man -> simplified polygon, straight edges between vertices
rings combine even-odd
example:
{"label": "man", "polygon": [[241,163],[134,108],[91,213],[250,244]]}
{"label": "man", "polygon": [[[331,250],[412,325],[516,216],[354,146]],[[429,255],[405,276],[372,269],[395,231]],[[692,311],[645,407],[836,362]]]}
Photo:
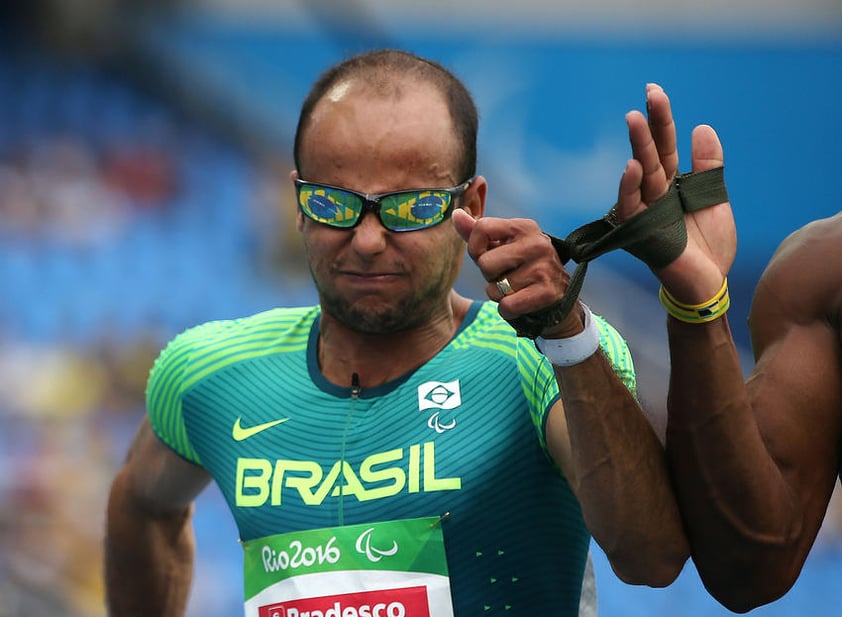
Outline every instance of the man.
{"label": "man", "polygon": [[[822,523],[840,468],[840,442],[842,431],[842,214],[813,222],[787,237],[772,257],[755,290],[749,322],[756,363],[748,379],[744,378],[727,320],[727,275],[735,257],[736,233],[729,202],[685,215],[688,243],[676,260],[654,271],[662,283],[662,302],[666,307],[671,366],[666,447],[695,562],[706,588],[727,608],[741,613],[781,597],[795,582]],[[663,195],[678,169],[675,131],[668,97],[658,85],[647,86],[649,118],[635,111],[626,116],[634,154],[621,182],[618,210],[621,220],[629,220]],[[692,170],[702,171],[723,165],[723,150],[714,130],[700,125],[692,134]]]}
{"label": "man", "polygon": [[[277,310],[242,319],[201,325],[173,339],[155,363],[148,386],[148,414],[110,491],[106,545],[107,598],[111,615],[181,615],[187,599],[193,554],[190,518],[193,500],[212,478],[219,484],[236,520],[244,550],[246,614],[259,616],[436,615],[576,615],[590,532],[606,551],[618,576],[631,583],[665,586],[675,578],[689,554],[660,443],[641,411],[632,407],[634,378],[626,346],[610,325],[580,305],[563,321],[549,319],[536,333],[556,367],[505,321],[551,315],[565,292],[569,279],[552,244],[533,221],[484,218],[487,184],[476,172],[477,113],[467,89],[442,66],[404,52],[384,50],[353,58],[325,72],[304,102],[296,135],[294,183],[299,197],[298,222],[320,306]],[[452,289],[464,257],[465,240],[498,303],[470,301]],[[615,387],[611,396],[592,396],[587,386],[596,378]]]}

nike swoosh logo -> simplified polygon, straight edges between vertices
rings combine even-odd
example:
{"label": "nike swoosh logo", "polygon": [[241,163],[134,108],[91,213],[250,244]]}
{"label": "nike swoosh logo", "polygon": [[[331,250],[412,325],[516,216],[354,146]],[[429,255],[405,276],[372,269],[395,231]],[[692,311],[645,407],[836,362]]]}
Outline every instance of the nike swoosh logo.
{"label": "nike swoosh logo", "polygon": [[241,427],[241,418],[238,416],[232,429],[232,436],[235,441],[241,441],[249,438],[277,425],[286,422],[290,418],[284,418],[264,423],[249,427]]}

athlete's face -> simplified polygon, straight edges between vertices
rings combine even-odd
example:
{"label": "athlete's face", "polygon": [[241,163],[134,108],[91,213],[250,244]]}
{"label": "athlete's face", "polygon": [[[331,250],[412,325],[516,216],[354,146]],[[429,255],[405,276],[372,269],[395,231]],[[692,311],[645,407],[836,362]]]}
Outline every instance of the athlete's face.
{"label": "athlete's face", "polygon": [[[353,81],[339,83],[315,106],[310,124],[301,137],[299,174],[304,180],[338,186],[369,194],[382,193],[401,189],[454,187],[467,179],[454,176],[460,150],[443,96],[430,87],[406,81],[397,96],[376,96]],[[422,324],[449,310],[449,293],[455,281],[464,256],[464,246],[449,219],[431,228],[406,232],[388,231],[373,212],[366,213],[358,225],[350,229],[337,229],[311,220],[298,213],[298,223],[323,311],[354,330],[372,333],[394,332]],[[455,204],[472,210],[475,216],[480,215],[485,191],[473,186]]]}

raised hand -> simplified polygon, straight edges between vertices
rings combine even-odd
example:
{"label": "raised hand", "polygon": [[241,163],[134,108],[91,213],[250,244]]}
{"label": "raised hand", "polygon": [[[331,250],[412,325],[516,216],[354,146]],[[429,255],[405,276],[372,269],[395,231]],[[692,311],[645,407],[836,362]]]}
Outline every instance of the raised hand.
{"label": "raised hand", "polygon": [[[658,84],[647,84],[646,93],[648,119],[641,111],[631,111],[626,116],[633,156],[627,165],[620,182],[617,206],[617,213],[621,222],[639,213],[666,193],[670,183],[679,171],[676,132],[668,96]],[[690,304],[706,301],[719,289],[733,262],[736,250],[736,234],[733,216],[729,201],[684,215],[688,238],[687,245],[682,254],[670,264],[654,272],[669,292],[680,301]],[[707,125],[699,125],[692,131],[692,171],[699,172],[723,165],[723,150],[715,130]]]}

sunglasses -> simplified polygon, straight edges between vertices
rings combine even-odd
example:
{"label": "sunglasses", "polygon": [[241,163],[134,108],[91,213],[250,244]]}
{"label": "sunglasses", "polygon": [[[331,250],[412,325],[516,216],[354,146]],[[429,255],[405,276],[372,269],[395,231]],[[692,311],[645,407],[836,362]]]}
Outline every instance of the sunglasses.
{"label": "sunglasses", "polygon": [[435,226],[451,216],[454,201],[468,189],[473,182],[473,178],[455,187],[444,188],[404,190],[377,194],[365,194],[344,188],[296,179],[294,183],[296,188],[299,207],[303,214],[314,221],[336,228],[349,229],[359,224],[365,214],[369,211],[375,212],[385,228],[395,232],[413,231]]}

